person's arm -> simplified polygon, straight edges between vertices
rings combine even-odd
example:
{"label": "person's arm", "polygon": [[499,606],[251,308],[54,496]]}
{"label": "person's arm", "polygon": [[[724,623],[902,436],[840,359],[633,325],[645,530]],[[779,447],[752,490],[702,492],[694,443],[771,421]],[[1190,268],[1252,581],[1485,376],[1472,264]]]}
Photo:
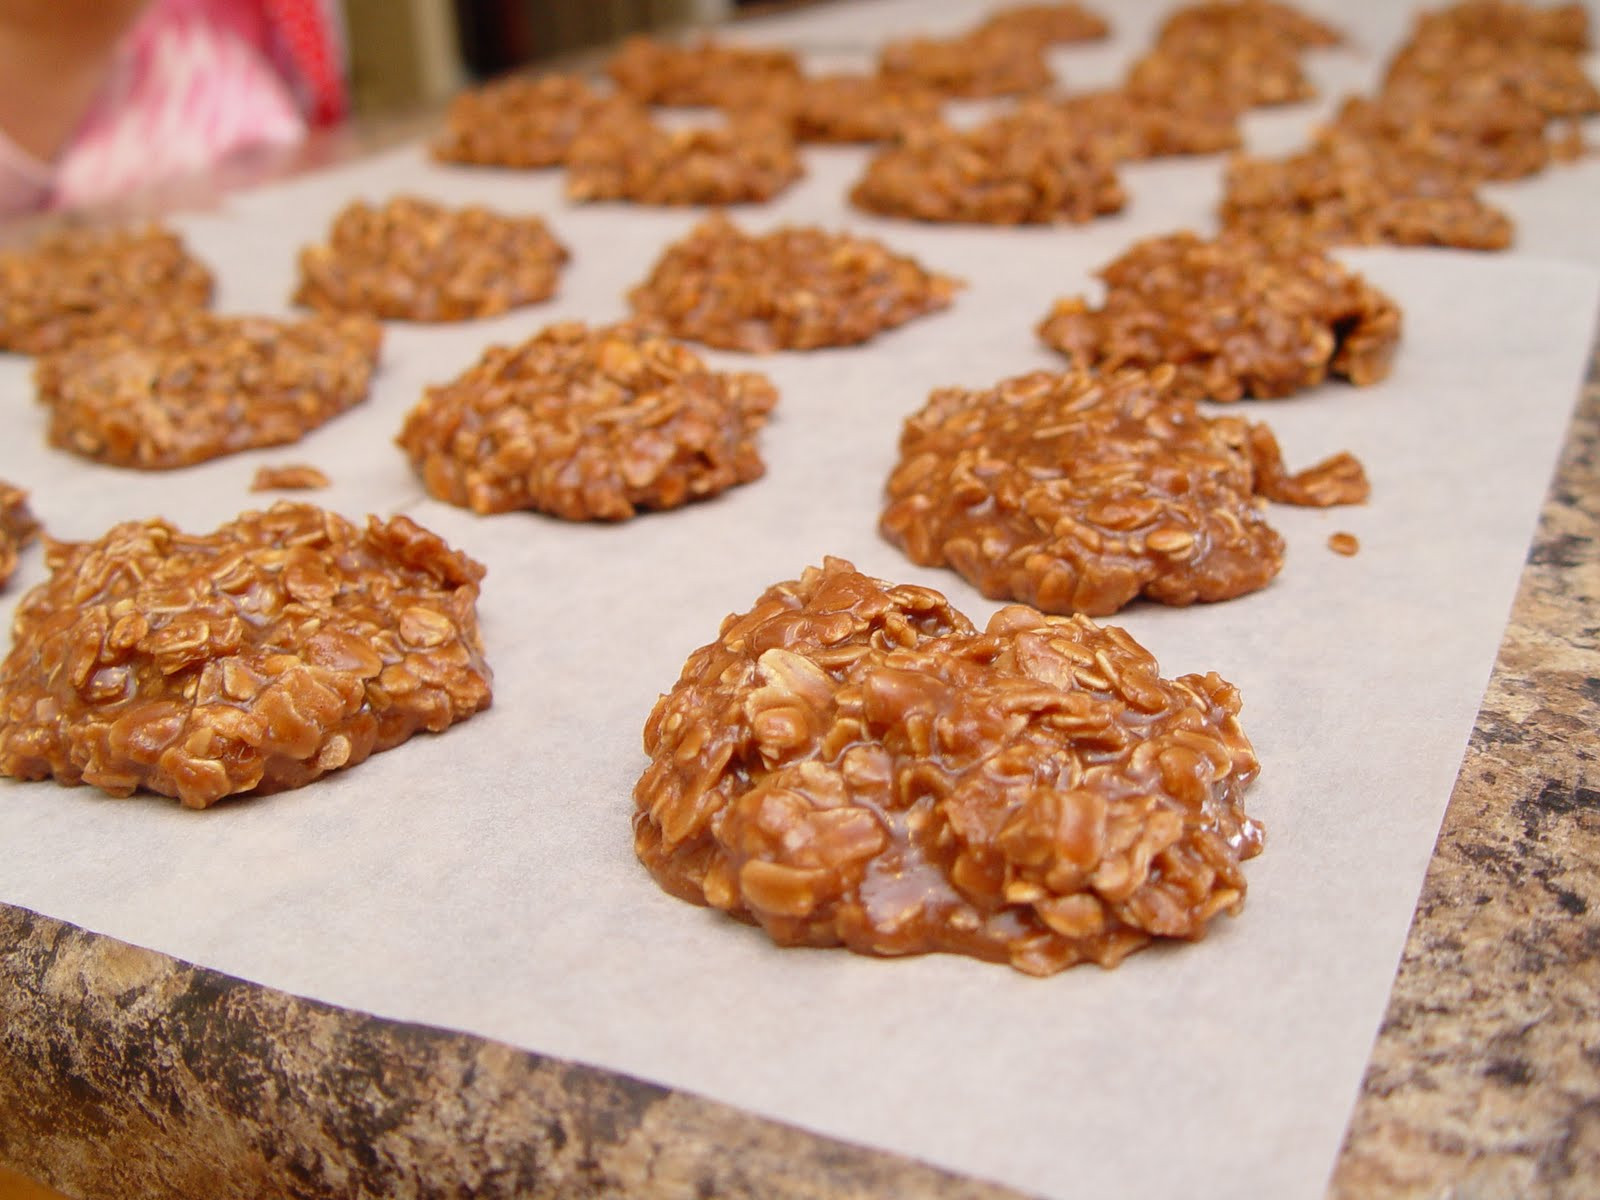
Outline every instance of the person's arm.
{"label": "person's arm", "polygon": [[110,67],[118,41],[131,27],[148,0],[0,0],[0,131],[19,149],[45,163],[54,160],[87,112]]}

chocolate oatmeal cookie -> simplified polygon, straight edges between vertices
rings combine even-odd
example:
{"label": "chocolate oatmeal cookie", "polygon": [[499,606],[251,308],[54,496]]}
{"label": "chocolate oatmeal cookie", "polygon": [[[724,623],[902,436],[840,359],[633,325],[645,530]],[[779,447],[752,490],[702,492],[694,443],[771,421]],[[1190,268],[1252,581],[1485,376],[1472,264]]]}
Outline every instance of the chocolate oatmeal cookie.
{"label": "chocolate oatmeal cookie", "polygon": [[57,447],[111,465],[149,470],[177,468],[249,449],[294,442],[365,399],[381,343],[381,326],[363,316],[315,317],[293,323],[265,317],[226,317],[197,312],[147,310],[113,330],[79,338],[64,349],[42,356],[34,369],[38,398],[50,411],[48,438]]}
{"label": "chocolate oatmeal cookie", "polygon": [[678,507],[761,477],[764,470],[754,439],[777,400],[775,388],[760,374],[711,372],[697,355],[666,338],[626,324],[592,329],[576,322],[553,325],[517,347],[495,347],[455,381],[431,389],[407,417],[398,439],[432,496],[483,514],[529,508],[571,520],[622,520],[642,510]]}
{"label": "chocolate oatmeal cookie", "polygon": [[899,142],[886,147],[873,157],[849,195],[852,203],[865,211],[925,221],[1000,224],[1081,223],[1122,209],[1126,200],[1109,155],[1102,146],[1049,103],[1035,101],[969,130],[956,130],[939,123],[910,127]]}
{"label": "chocolate oatmeal cookie", "polygon": [[653,205],[718,205],[769,201],[804,174],[791,133],[782,115],[762,113],[729,120],[726,124],[667,130],[640,110],[618,109],[587,124],[572,145],[568,158],[567,195],[578,202],[623,201]]}
{"label": "chocolate oatmeal cookie", "polygon": [[1391,299],[1316,249],[1264,243],[1236,236],[1209,241],[1185,232],[1139,242],[1098,272],[1107,289],[1100,308],[1091,308],[1081,296],[1059,300],[1037,330],[1043,340],[1083,370],[1112,371],[1127,366],[1153,368],[1166,362],[1176,368],[1170,394],[1218,401],[1285,396],[1323,382],[1330,372],[1363,387],[1385,377],[1400,336],[1401,313]]}
{"label": "chocolate oatmeal cookie", "polygon": [[202,309],[210,304],[214,282],[210,271],[188,253],[178,235],[157,226],[136,229],[73,229],[50,235],[22,250],[0,250],[0,349],[35,355],[68,344],[85,327],[152,304]]}
{"label": "chocolate oatmeal cookie", "polygon": [[495,315],[551,298],[568,253],[538,217],[509,217],[476,205],[456,210],[418,197],[399,196],[376,208],[361,200],[350,204],[335,219],[328,242],[302,250],[295,302],[322,312],[367,314],[378,318],[424,322],[451,322]]}
{"label": "chocolate oatmeal cookie", "polygon": [[860,344],[889,329],[949,305],[959,281],[930,272],[909,257],[893,253],[878,241],[809,227],[783,227],[763,235],[749,235],[719,214],[701,223],[684,239],[667,247],[647,279],[628,294],[635,314],[673,335],[719,348],[757,352]]}
{"label": "chocolate oatmeal cookie", "polygon": [[1218,913],[1238,913],[1247,888],[1240,864],[1262,850],[1263,830],[1243,809],[1243,796],[1260,766],[1238,722],[1240,695],[1215,673],[1164,680],[1153,657],[1123,630],[1016,606],[1001,609],[981,632],[935,590],[873,579],[832,558],[800,579],[769,588],[748,612],[728,616],[715,640],[691,654],[675,687],[656,704],[643,732],[650,763],[635,788],[634,840],[638,857],[667,892],[756,924],[782,946],[841,946],[870,955],[958,952],[1044,976],[1085,961],[1111,967],[1155,938],[1200,939]]}

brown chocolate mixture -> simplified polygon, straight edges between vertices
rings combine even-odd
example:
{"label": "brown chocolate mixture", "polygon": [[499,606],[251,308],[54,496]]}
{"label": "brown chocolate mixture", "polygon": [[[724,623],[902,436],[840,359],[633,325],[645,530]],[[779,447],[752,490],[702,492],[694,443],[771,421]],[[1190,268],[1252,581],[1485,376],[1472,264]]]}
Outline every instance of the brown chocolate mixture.
{"label": "brown chocolate mixture", "polygon": [[432,156],[439,161],[518,168],[542,168],[565,163],[573,140],[586,123],[629,101],[604,95],[577,76],[551,75],[534,78],[510,78],[459,94],[449,106],[445,130],[431,147]]}
{"label": "brown chocolate mixture", "polygon": [[798,580],[770,588],[748,612],[727,617],[716,640],[691,654],[675,687],[657,703],[644,730],[649,765],[635,789],[634,845],[642,862],[669,893],[758,924],[780,945],[842,946],[871,955],[960,952],[1043,976],[1087,960],[1109,968],[1153,938],[1199,939],[1217,914],[1238,912],[1247,887],[1239,864],[1261,851],[1263,831],[1242,809],[1259,764],[1237,721],[1239,693],[1214,673],[1164,680],[1153,657],[1121,629],[1015,606],[1000,610],[980,633],[935,590],[875,580],[832,558]]}
{"label": "brown chocolate mixture", "polygon": [[889,477],[880,530],[918,565],[952,567],[989,598],[1020,600],[1051,612],[1108,615],[1141,596],[1172,606],[1229,599],[1264,587],[1282,567],[1283,541],[1261,515],[1257,495],[1314,505],[1364,501],[1369,488],[1358,462],[1342,454],[1297,476],[1286,474],[1271,430],[1234,417],[1207,418],[1187,399],[1170,395],[1175,371],[1166,365],[1151,372],[1128,369],[1110,375],[1033,373],[981,391],[941,389],[904,425],[899,462]]}
{"label": "brown chocolate mixture", "polygon": [[720,348],[757,352],[861,344],[881,332],[949,305],[959,281],[927,271],[913,259],[894,253],[877,241],[811,227],[783,227],[763,235],[749,235],[718,214],[699,224],[686,238],[667,247],[647,279],[628,294],[635,314],[676,336]]}
{"label": "brown chocolate mixture", "polygon": [[381,326],[362,316],[318,317],[292,323],[264,317],[224,317],[198,312],[147,310],[118,331],[80,338],[64,349],[41,357],[35,371],[39,400],[50,409],[48,436],[54,446],[112,465],[151,470],[181,467],[252,448],[293,442],[365,399],[381,342]]}
{"label": "brown chocolate mixture", "polygon": [[0,479],[0,589],[8,583],[18,564],[20,550],[36,537],[39,526],[27,504],[27,492]]}
{"label": "brown chocolate mixture", "polygon": [[36,354],[65,345],[88,323],[154,304],[201,309],[210,303],[214,283],[210,270],[190,256],[176,234],[156,226],[129,230],[74,229],[47,236],[25,250],[0,251],[0,350]]}
{"label": "brown chocolate mixture", "polygon": [[1177,370],[1170,394],[1221,401],[1285,396],[1323,382],[1330,371],[1364,387],[1385,377],[1400,336],[1401,314],[1394,301],[1316,249],[1271,245],[1244,238],[1201,239],[1191,232],[1140,241],[1098,273],[1107,286],[1103,305],[1093,310],[1081,296],[1059,300],[1037,330],[1044,341],[1068,357],[1075,368],[1101,371],[1172,364]]}
{"label": "brown chocolate mixture", "polygon": [[874,156],[849,195],[852,204],[867,211],[925,221],[1000,224],[1086,222],[1097,216],[1120,211],[1126,201],[1109,156],[1097,142],[1047,102],[1033,102],[970,130],[955,130],[938,123],[908,129],[901,142],[887,147]]}
{"label": "brown chocolate mixture", "polygon": [[590,329],[576,322],[552,326],[517,347],[495,347],[457,380],[432,389],[408,416],[398,439],[431,495],[482,514],[531,508],[570,520],[627,519],[641,510],[677,507],[760,477],[765,470],[754,439],[777,400],[777,392],[762,375],[712,372],[695,353],[663,337],[626,325]]}
{"label": "brown chocolate mixture", "polygon": [[127,521],[94,542],[49,544],[51,577],[23,597],[13,622],[14,643],[0,670],[0,775],[91,785],[120,797],[144,787],[202,809],[231,794],[293,788],[397,745],[421,729],[438,732],[490,704],[490,679],[477,628],[476,603],[483,568],[407,518],[369,519],[365,529],[313,506],[283,502],[264,512],[246,513],[207,535],[185,535],[162,520]]}
{"label": "brown chocolate mixture", "polygon": [[377,209],[359,200],[343,210],[332,225],[329,243],[306,248],[300,255],[300,280],[294,302],[326,312],[362,313],[381,318],[425,322],[451,322],[498,314],[552,297],[567,252],[538,217],[511,218],[478,206],[454,209],[418,197],[399,196]]}
{"label": "brown chocolate mixture", "polygon": [[568,156],[567,195],[575,201],[625,201],[653,205],[701,205],[757,203],[771,199],[801,177],[803,169],[784,115],[762,113],[731,119],[724,125],[668,130],[638,110],[616,109],[587,124],[572,145]]}

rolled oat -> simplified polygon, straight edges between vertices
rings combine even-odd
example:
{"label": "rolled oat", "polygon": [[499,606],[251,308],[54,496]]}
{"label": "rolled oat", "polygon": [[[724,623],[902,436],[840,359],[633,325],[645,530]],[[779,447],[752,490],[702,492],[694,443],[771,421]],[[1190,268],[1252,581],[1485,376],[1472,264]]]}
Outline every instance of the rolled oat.
{"label": "rolled oat", "polygon": [[285,491],[318,490],[329,487],[331,482],[328,476],[317,467],[306,464],[283,464],[279,465],[264,465],[258,468],[253,478],[250,489],[254,492],[281,490]]}

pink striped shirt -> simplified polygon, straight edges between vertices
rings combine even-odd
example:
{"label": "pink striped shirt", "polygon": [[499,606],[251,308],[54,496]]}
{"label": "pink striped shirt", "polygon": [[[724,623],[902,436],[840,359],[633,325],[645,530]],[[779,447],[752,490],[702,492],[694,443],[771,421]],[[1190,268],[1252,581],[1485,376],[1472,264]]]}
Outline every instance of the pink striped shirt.
{"label": "pink striped shirt", "polygon": [[291,145],[303,138],[308,124],[291,83],[303,87],[306,107],[321,118],[341,115],[343,99],[330,18],[319,0],[153,0],[119,48],[109,78],[75,135],[54,164],[39,162],[0,134],[0,215],[46,207],[78,207],[104,204],[159,182],[199,172],[244,149]]}

